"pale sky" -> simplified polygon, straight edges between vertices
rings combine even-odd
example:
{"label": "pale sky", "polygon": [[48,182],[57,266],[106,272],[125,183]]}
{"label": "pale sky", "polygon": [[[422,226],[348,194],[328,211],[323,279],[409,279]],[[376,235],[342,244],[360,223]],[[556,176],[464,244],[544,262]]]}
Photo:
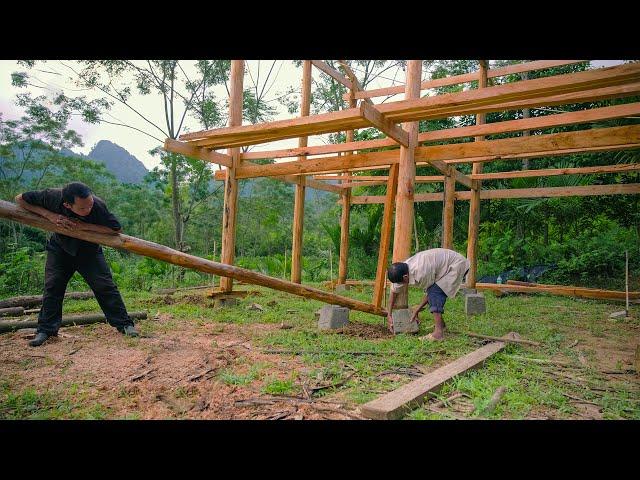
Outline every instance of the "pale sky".
{"label": "pale sky", "polygon": [[[4,120],[19,118],[22,112],[14,103],[16,94],[29,91],[35,96],[44,94],[51,95],[58,93],[64,88],[68,90],[66,95],[85,95],[90,98],[95,98],[91,91],[78,91],[72,80],[73,73],[66,65],[78,69],[74,61],[62,61],[55,60],[44,63],[38,62],[34,69],[28,70],[11,60],[0,60],[0,111]],[[148,151],[158,146],[160,142],[129,128],[104,123],[92,125],[84,123],[81,119],[77,118],[70,122],[69,127],[77,131],[83,139],[84,147],[77,147],[73,150],[79,153],[88,154],[95,144],[101,140],[108,140],[121,146],[142,161],[149,170],[159,163],[158,159],[151,156]],[[269,80],[267,100],[275,99],[291,86],[299,89],[303,69],[295,67],[291,60],[277,60]],[[134,112],[121,104],[115,104],[104,119],[128,124],[146,131],[164,140],[162,133],[144,121]],[[136,96],[132,103],[136,109],[162,127],[164,115],[161,97],[152,94],[145,96]],[[245,88],[253,86],[253,79],[261,86],[274,60],[248,60],[244,81]],[[404,84],[405,75],[402,69],[393,68],[386,71],[383,76],[371,82],[367,88],[372,89]],[[11,72],[28,71],[35,83],[46,88],[29,87],[20,89],[11,85]],[[298,139],[295,138],[252,147],[252,151],[298,147]],[[274,101],[269,103],[279,108],[274,120],[286,119],[293,117],[278,102]],[[187,117],[182,132],[202,130],[201,126],[192,118]],[[620,64],[622,60],[598,60],[591,63],[595,68]],[[194,61],[180,62],[190,78],[195,77]],[[328,135],[309,137],[309,146],[327,143]],[[218,98],[226,97],[226,88],[222,85],[214,90]],[[312,76],[317,79],[320,72],[314,66]],[[390,101],[400,100],[404,97],[398,95]],[[379,103],[381,98],[373,100]],[[428,77],[426,71],[423,76]]]}

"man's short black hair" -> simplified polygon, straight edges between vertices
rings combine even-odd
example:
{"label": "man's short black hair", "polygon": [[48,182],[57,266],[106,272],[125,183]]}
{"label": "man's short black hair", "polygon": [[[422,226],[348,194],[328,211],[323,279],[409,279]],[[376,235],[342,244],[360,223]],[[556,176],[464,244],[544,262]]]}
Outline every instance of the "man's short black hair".
{"label": "man's short black hair", "polygon": [[395,283],[403,283],[403,276],[409,274],[408,264],[401,262],[397,262],[388,267],[388,278],[390,282]]}
{"label": "man's short black hair", "polygon": [[63,187],[62,192],[63,201],[71,205],[75,202],[75,197],[83,198],[87,198],[91,193],[90,187],[81,182],[72,182],[67,184]]}

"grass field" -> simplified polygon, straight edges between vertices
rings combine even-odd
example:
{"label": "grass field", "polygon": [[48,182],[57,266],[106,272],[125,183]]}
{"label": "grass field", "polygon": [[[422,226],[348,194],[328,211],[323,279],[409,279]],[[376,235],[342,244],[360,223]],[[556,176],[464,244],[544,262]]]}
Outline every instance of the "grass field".
{"label": "grass field", "polygon": [[[62,328],[61,336],[36,349],[27,346],[28,332],[21,331],[0,335],[0,418],[5,419],[230,418],[282,419],[359,418],[358,406],[480,347],[486,341],[451,332],[443,342],[431,343],[418,339],[433,329],[431,313],[421,313],[420,334],[391,336],[383,327],[383,318],[351,311],[349,328],[334,332],[319,331],[314,313],[323,303],[251,286],[239,286],[256,293],[240,300],[236,306],[215,308],[205,291],[188,291],[166,296],[135,292],[122,292],[129,311],[147,310],[149,317],[137,323],[144,338],[128,339],[106,324]],[[515,295],[499,298],[485,292],[488,314],[466,317],[461,296],[447,302],[445,317],[449,330],[501,336],[511,331],[543,345],[539,347],[511,344],[488,359],[482,367],[451,379],[431,401],[407,415],[404,419],[640,419],[639,375],[634,371],[634,355],[640,336],[640,307],[633,305],[631,312],[634,319],[610,320],[609,313],[624,308],[622,304],[539,295]],[[64,313],[99,312],[96,300],[65,302]],[[503,385],[507,391],[492,412],[482,412],[495,390]],[[345,295],[369,302],[371,287],[350,289]],[[430,405],[455,394],[456,398],[435,411]],[[411,291],[410,304],[419,303],[421,291]]]}

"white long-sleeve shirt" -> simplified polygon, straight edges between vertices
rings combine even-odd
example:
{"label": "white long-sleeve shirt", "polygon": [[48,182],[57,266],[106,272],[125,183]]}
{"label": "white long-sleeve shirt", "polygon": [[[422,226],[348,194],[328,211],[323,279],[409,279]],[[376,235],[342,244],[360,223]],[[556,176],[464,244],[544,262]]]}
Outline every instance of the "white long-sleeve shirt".
{"label": "white long-sleeve shirt", "polygon": [[[470,267],[470,262],[462,255],[452,250],[437,248],[419,252],[404,261],[409,266],[409,286],[418,286],[426,290],[435,283],[440,287],[449,298],[455,297],[460,287],[466,273]],[[391,289],[395,294],[402,288],[403,284],[393,283]]]}

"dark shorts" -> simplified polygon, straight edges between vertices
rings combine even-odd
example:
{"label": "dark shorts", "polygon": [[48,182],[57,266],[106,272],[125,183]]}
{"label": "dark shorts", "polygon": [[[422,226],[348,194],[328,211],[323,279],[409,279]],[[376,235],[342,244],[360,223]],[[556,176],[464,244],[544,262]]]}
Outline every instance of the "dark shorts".
{"label": "dark shorts", "polygon": [[435,283],[427,289],[427,293],[430,307],[430,313],[444,313],[444,305],[448,297],[442,289]]}

